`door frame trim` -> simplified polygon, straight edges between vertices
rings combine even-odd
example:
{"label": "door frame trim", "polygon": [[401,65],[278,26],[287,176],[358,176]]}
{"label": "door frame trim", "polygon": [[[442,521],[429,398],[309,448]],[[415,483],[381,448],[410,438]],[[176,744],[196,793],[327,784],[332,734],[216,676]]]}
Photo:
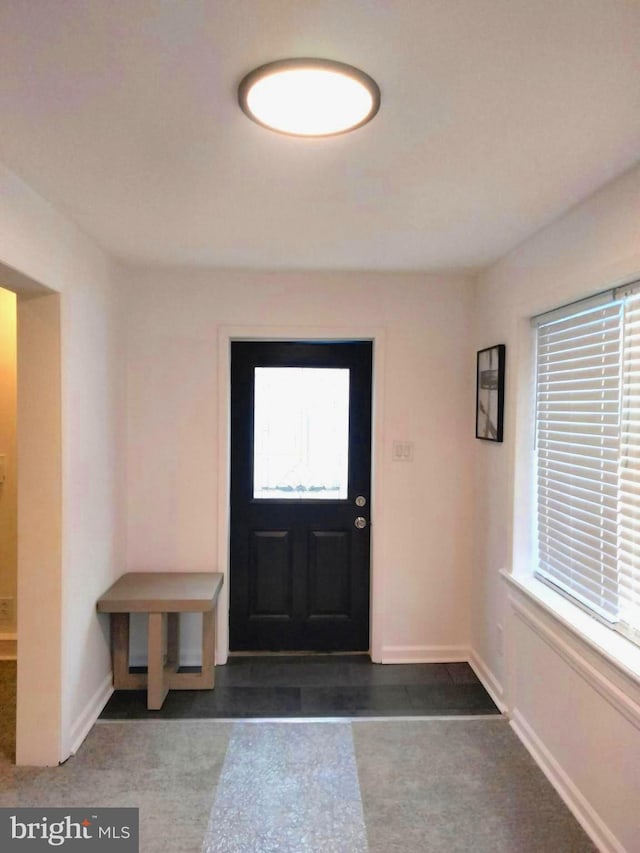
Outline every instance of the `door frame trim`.
{"label": "door frame trim", "polygon": [[218,396],[217,499],[217,571],[224,572],[225,581],[219,597],[217,619],[216,664],[227,663],[229,648],[229,580],[230,558],[230,484],[231,480],[230,435],[231,393],[231,343],[235,341],[277,342],[298,341],[337,343],[349,341],[371,341],[373,345],[372,380],[371,534],[370,569],[370,652],[373,662],[381,662],[383,643],[383,603],[385,599],[384,584],[385,580],[382,561],[383,545],[377,535],[375,520],[382,517],[384,492],[383,485],[383,452],[385,349],[385,329],[381,327],[273,326],[234,326],[219,326],[218,333]]}

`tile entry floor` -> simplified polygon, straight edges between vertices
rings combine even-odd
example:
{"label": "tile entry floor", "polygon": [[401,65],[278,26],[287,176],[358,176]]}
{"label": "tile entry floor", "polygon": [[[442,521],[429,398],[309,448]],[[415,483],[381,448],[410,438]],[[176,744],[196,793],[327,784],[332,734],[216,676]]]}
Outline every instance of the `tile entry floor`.
{"label": "tile entry floor", "polygon": [[327,655],[293,656],[231,656],[226,666],[216,666],[216,687],[210,691],[170,691],[160,711],[147,711],[145,691],[118,691],[113,694],[100,719],[182,719],[291,718],[483,715],[500,713],[468,663],[388,665],[373,664],[367,655]]}

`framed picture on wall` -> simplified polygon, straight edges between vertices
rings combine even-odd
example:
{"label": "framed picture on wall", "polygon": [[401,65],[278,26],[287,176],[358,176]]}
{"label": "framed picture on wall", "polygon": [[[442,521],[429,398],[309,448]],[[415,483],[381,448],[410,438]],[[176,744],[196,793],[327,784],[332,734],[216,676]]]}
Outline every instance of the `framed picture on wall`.
{"label": "framed picture on wall", "polygon": [[504,399],[505,369],[505,345],[496,345],[477,352],[476,428],[476,438],[490,441],[503,442],[503,421]]}

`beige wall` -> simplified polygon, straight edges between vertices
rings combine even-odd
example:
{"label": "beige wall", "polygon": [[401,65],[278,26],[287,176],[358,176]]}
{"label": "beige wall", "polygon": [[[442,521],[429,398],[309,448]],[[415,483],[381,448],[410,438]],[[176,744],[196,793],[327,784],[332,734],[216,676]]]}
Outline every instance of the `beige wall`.
{"label": "beige wall", "polygon": [[[10,171],[0,165],[0,262],[6,266],[12,285],[25,296],[38,290],[29,286],[28,278],[60,294],[60,377],[62,548],[58,596],[49,602],[53,618],[58,618],[62,636],[41,635],[38,612],[22,601],[18,627],[18,646],[23,636],[39,640],[33,667],[60,672],[55,696],[47,695],[42,701],[57,703],[59,709],[57,741],[37,730],[18,727],[18,756],[29,763],[51,763],[64,758],[80,743],[110,691],[110,661],[107,622],[95,612],[95,601],[121,572],[124,561],[124,502],[121,490],[124,479],[124,450],[121,438],[123,377],[117,294],[118,267],[79,230]],[[38,681],[21,678],[19,662],[18,716],[23,702],[34,706],[38,702]]]}
{"label": "beige wall", "polygon": [[15,294],[0,287],[0,454],[5,457],[5,481],[0,483],[0,596],[13,598],[13,610],[9,620],[0,620],[0,633],[14,634],[16,627],[17,540],[17,459],[16,436],[16,322],[16,299]]}
{"label": "beige wall", "polygon": [[[500,577],[500,569],[531,577],[531,415],[531,316],[640,275],[640,168],[636,168],[585,201],[519,247],[480,277],[477,286],[475,340],[476,349],[502,342],[507,345],[507,365],[505,441],[501,446],[479,443],[475,451],[476,474],[472,614],[472,644],[482,672],[512,713],[518,731],[606,850],[635,850],[640,833],[637,804],[640,758],[640,665],[634,679],[614,667]],[[505,643],[502,649],[500,626],[504,629]]]}
{"label": "beige wall", "polygon": [[[127,293],[128,343],[127,567],[131,570],[217,568],[227,529],[218,527],[218,516],[227,499],[221,470],[226,463],[227,447],[219,409],[227,404],[219,362],[219,339],[229,327],[248,330],[250,336],[270,335],[315,336],[320,328],[348,338],[364,329],[378,330],[385,360],[375,365],[376,418],[379,423],[375,478],[380,485],[372,506],[373,575],[377,654],[385,661],[466,657],[469,641],[469,581],[472,453],[473,449],[473,361],[470,343],[472,285],[465,277],[429,275],[213,273],[157,270],[132,273]],[[413,463],[392,462],[393,439],[414,441]],[[187,639],[187,648],[198,653],[194,632]],[[142,638],[138,633],[136,651],[143,655]]]}

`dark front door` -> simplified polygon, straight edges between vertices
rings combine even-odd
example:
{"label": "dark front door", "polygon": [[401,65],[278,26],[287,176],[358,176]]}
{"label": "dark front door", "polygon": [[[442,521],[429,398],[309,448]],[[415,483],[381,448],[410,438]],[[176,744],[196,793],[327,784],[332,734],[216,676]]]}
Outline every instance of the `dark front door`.
{"label": "dark front door", "polygon": [[371,438],[371,384],[372,346],[370,342],[315,343],[265,343],[233,342],[231,354],[231,513],[230,650],[259,650],[367,651],[369,647],[369,533]]}

